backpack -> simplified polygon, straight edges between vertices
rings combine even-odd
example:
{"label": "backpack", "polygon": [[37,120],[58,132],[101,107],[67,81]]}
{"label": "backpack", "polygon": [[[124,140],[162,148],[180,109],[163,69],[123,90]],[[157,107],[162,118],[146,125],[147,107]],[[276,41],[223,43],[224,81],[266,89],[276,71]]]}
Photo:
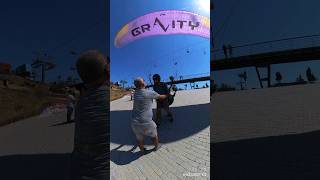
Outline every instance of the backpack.
{"label": "backpack", "polygon": [[174,98],[176,93],[176,91],[173,95],[169,94],[168,99],[169,106],[172,105],[173,101],[174,103]]}
{"label": "backpack", "polygon": [[170,95],[170,90],[172,87],[172,83],[168,89],[166,85],[166,84],[161,82],[159,86],[163,88],[166,88],[168,92],[168,100],[169,106],[173,104],[175,95],[176,95],[176,91],[175,89],[173,96],[171,93]]}

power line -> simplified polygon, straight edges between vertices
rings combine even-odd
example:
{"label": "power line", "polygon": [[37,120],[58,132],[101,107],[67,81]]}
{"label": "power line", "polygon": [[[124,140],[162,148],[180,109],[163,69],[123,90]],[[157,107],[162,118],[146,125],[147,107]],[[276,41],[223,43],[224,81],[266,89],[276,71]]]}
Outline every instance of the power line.
{"label": "power line", "polygon": [[193,43],[190,43],[189,45],[179,48],[176,49],[172,51],[161,55],[151,59],[159,59],[161,56],[161,58],[164,57],[174,54],[175,54],[180,51],[185,50],[191,47],[191,46],[196,44],[197,45],[193,47],[195,47],[199,46],[205,43],[208,43],[206,42],[197,42]]}
{"label": "power line", "polygon": [[213,40],[214,38],[214,43],[216,39],[221,31],[223,31],[224,34],[224,31],[223,30],[227,28],[223,28],[229,23],[230,19],[232,16],[239,0],[235,0],[232,6],[231,7],[229,12],[226,18],[220,28],[217,29],[216,33],[214,33]]}
{"label": "power line", "polygon": [[[65,46],[71,43],[79,38],[83,36],[93,29],[100,25],[101,24],[105,22],[105,20],[104,19],[100,19],[100,20],[96,22],[96,23],[92,25],[85,29],[87,30],[82,33],[80,33],[76,36],[75,36],[72,38],[59,44],[50,50],[51,53],[56,51],[60,49],[60,48]],[[41,60],[44,59],[40,57],[40,53],[39,55],[38,53],[36,59],[40,59]],[[44,72],[41,74],[43,74],[42,77],[43,75],[42,79],[43,79],[42,81],[44,81],[44,76]],[[45,54],[46,57],[47,55],[47,53],[43,53]]]}
{"label": "power line", "polygon": [[[292,40],[299,39],[309,38],[316,37],[320,37],[320,34],[313,34],[315,35],[310,35],[300,36],[285,38],[273,40],[267,41],[258,42],[246,44],[235,46],[232,47],[234,48],[232,49],[245,47],[252,46],[265,44],[269,44],[275,42],[279,42]],[[221,49],[215,49],[217,50],[213,50],[213,52],[218,52],[223,50]]]}
{"label": "power line", "polygon": [[73,42],[81,37],[85,35],[92,30],[100,25],[107,22],[106,21],[105,19],[100,19],[100,20],[95,23],[96,24],[90,25],[87,29],[86,27],[86,31],[83,31],[85,32],[79,34],[68,40],[59,44],[51,49],[51,52],[55,52],[56,51],[62,47],[63,47]]}
{"label": "power line", "polygon": [[[147,65],[149,70],[149,74],[150,73],[154,70],[151,70],[159,67],[160,63],[158,63],[158,61],[161,57],[162,58],[169,56],[172,56],[174,58],[173,61],[173,62],[176,61],[184,55],[178,55],[180,56],[175,55],[178,54],[176,53],[183,50],[190,49],[190,46],[195,45],[196,49],[200,48],[199,46],[207,42],[202,42],[196,41],[196,42],[188,44],[188,45],[174,50],[163,54],[159,56],[150,58],[152,62],[152,63]],[[188,51],[190,50],[186,50]]]}

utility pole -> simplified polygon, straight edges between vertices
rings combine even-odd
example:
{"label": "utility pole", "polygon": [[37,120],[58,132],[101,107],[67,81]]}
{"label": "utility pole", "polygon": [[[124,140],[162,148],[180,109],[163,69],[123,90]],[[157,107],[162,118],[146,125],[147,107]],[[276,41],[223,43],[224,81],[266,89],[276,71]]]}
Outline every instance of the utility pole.
{"label": "utility pole", "polygon": [[[212,49],[214,48],[213,35],[213,30],[211,22],[210,23],[210,29],[211,33],[210,37],[211,41]],[[212,2],[210,2],[210,11],[213,11],[214,7],[214,3]]]}
{"label": "utility pole", "polygon": [[[75,76],[76,78],[76,74],[77,68],[76,70],[75,64],[70,67],[70,71],[72,72],[72,82],[71,80],[72,84],[74,84],[76,83],[76,79]],[[69,53],[70,53],[70,55],[74,56],[74,57],[79,55],[80,54],[76,51],[77,50],[71,49]]]}
{"label": "utility pole", "polygon": [[37,54],[36,52],[36,57],[31,65],[33,69],[34,68],[41,68],[41,82],[44,83],[45,81],[45,77],[46,77],[45,75],[46,71],[53,69],[55,66],[55,64],[51,63],[50,60],[50,56],[49,56],[45,53],[38,52]]}

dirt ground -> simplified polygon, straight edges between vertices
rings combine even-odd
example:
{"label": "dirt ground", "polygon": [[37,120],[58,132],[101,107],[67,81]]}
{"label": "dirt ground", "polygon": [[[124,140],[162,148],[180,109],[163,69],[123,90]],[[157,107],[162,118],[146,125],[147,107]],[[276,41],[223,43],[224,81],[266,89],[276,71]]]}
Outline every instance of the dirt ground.
{"label": "dirt ground", "polygon": [[14,122],[18,120],[27,118],[41,113],[43,109],[51,104],[58,103],[66,100],[62,98],[51,97],[46,95],[38,92],[42,90],[36,90],[33,92],[22,90],[15,90],[3,88],[0,88],[0,103],[0,118],[0,126]]}
{"label": "dirt ground", "polygon": [[128,91],[122,88],[117,87],[112,85],[111,88],[110,102],[111,101],[113,101],[117,99],[121,98],[126,95],[131,93],[131,91]]}
{"label": "dirt ground", "polygon": [[[3,84],[1,80],[0,85],[0,126],[1,126],[23,119],[40,114],[46,107],[52,104],[58,103],[62,103],[66,100],[64,96],[54,96],[50,93],[48,85],[29,80],[18,76],[12,75],[7,75],[9,82],[7,88]],[[3,76],[1,74],[0,80]]]}

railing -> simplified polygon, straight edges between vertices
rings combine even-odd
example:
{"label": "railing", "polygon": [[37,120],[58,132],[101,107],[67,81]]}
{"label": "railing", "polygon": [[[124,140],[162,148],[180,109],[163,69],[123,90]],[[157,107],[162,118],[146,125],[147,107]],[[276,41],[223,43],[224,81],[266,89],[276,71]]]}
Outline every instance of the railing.
{"label": "railing", "polygon": [[[204,81],[210,81],[210,72],[206,73],[202,73],[196,74],[185,75],[181,77],[183,78],[179,78],[179,75],[177,79],[175,76],[173,84],[181,84],[197,82]],[[172,81],[169,78],[165,78],[160,81],[167,83],[165,84],[171,84]],[[148,84],[147,88],[148,87],[152,87],[153,86],[152,84]]]}
{"label": "railing", "polygon": [[[256,54],[272,52],[287,50],[299,49],[303,48],[318,47],[320,46],[320,34],[316,34],[318,35],[312,35],[296,37],[280,39],[276,40],[260,42],[248,44],[240,45],[237,46],[230,44],[234,47],[230,48],[232,49],[232,55],[231,57],[236,57],[249,55]],[[213,60],[221,60],[226,59],[223,48],[218,47],[222,49],[215,49],[211,51],[212,57],[213,55]],[[228,54],[229,58],[230,58],[230,54]]]}
{"label": "railing", "polygon": [[[182,75],[174,76],[174,79],[175,81],[179,80],[190,79],[204,77],[210,76],[210,72],[206,72],[208,73],[200,73],[196,74]],[[170,81],[169,77],[164,78],[162,80],[166,82],[170,82],[171,80]]]}

